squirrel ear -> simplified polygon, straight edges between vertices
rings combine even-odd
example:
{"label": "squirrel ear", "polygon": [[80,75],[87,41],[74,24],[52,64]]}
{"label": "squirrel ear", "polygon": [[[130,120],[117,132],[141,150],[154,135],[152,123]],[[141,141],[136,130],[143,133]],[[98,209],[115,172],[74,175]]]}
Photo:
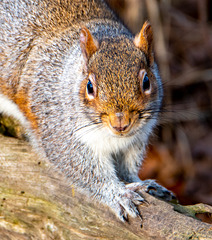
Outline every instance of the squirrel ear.
{"label": "squirrel ear", "polygon": [[99,49],[99,45],[98,41],[94,38],[90,32],[86,27],[82,27],[80,35],[80,46],[84,57],[86,61],[87,62],[94,53]]}
{"label": "squirrel ear", "polygon": [[150,66],[153,65],[154,61],[153,48],[153,33],[151,25],[147,20],[143,25],[143,26],[140,32],[135,36],[134,41],[135,46],[142,50],[145,54],[147,58],[148,62]]}

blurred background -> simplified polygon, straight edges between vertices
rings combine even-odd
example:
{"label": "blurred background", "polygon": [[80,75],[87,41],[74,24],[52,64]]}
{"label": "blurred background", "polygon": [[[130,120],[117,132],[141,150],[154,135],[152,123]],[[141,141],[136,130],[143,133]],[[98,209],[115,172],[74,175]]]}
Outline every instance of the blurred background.
{"label": "blurred background", "polygon": [[154,33],[155,54],[163,81],[164,87],[164,105],[160,125],[151,141],[146,159],[140,173],[140,178],[144,179],[149,178],[155,178],[160,183],[165,186],[176,194],[181,204],[193,204],[201,202],[212,205],[212,1],[208,0],[107,0],[109,4],[134,34],[139,32],[145,20],[149,20],[152,24]]}

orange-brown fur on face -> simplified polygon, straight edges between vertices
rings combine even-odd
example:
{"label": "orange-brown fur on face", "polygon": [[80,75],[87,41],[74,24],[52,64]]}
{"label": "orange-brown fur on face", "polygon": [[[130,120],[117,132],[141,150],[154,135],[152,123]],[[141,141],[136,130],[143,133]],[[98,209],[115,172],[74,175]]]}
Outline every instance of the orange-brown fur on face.
{"label": "orange-brown fur on face", "polygon": [[[127,134],[131,129],[135,129],[138,124],[138,120],[141,113],[148,107],[149,103],[157,99],[157,87],[156,78],[151,70],[147,65],[148,60],[144,54],[134,44],[130,39],[123,38],[119,38],[112,41],[108,41],[106,40],[101,43],[99,51],[90,59],[88,67],[88,74],[91,73],[96,76],[97,94],[94,99],[90,100],[86,97],[86,89],[88,78],[82,81],[80,95],[83,102],[95,113],[95,117],[98,116],[106,127],[112,130],[113,133],[119,135]],[[141,69],[145,69],[150,80],[152,89],[151,93],[147,95],[142,91],[142,87],[141,85],[142,79],[139,79],[139,72]],[[124,114],[121,121],[116,115],[120,113]],[[117,130],[119,125],[120,131]]]}
{"label": "orange-brown fur on face", "polygon": [[[103,116],[102,117],[103,120],[111,130],[114,134],[121,135],[126,134],[130,131],[132,126],[134,126],[134,125],[138,119],[139,115],[134,112],[125,111],[123,112],[112,112],[107,115]],[[122,117],[121,117],[118,115],[122,115]]]}

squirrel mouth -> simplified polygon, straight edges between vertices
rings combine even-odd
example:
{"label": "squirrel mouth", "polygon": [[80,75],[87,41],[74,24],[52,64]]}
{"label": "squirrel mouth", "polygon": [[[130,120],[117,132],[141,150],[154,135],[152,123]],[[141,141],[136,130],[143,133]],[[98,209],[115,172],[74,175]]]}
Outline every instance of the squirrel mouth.
{"label": "squirrel mouth", "polygon": [[122,136],[128,133],[130,128],[130,124],[121,125],[121,124],[117,126],[111,125],[111,122],[110,124],[110,128],[114,134]]}
{"label": "squirrel mouth", "polygon": [[128,112],[115,112],[117,113],[112,113],[108,115],[108,123],[109,127],[113,134],[117,135],[118,136],[126,136],[129,132],[133,124],[133,123],[131,119]]}

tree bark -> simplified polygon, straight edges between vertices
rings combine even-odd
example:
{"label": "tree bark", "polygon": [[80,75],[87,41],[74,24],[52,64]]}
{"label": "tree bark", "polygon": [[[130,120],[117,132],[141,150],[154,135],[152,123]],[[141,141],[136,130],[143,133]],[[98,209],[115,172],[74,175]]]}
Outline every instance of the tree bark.
{"label": "tree bark", "polygon": [[61,174],[53,170],[53,167],[45,160],[40,159],[32,150],[30,146],[27,142],[13,138],[4,137],[0,135],[0,240],[10,239],[14,240],[31,239],[41,240],[56,239],[117,239],[136,239],[212,239],[212,225],[202,222],[195,218],[195,213],[212,213],[212,207],[202,204],[187,207],[176,204],[170,204],[153,197],[146,193],[141,193],[150,204],[144,204],[139,207],[143,220],[130,218],[128,223],[123,223],[119,221],[107,207],[95,202],[94,199],[89,199],[68,183]]}

